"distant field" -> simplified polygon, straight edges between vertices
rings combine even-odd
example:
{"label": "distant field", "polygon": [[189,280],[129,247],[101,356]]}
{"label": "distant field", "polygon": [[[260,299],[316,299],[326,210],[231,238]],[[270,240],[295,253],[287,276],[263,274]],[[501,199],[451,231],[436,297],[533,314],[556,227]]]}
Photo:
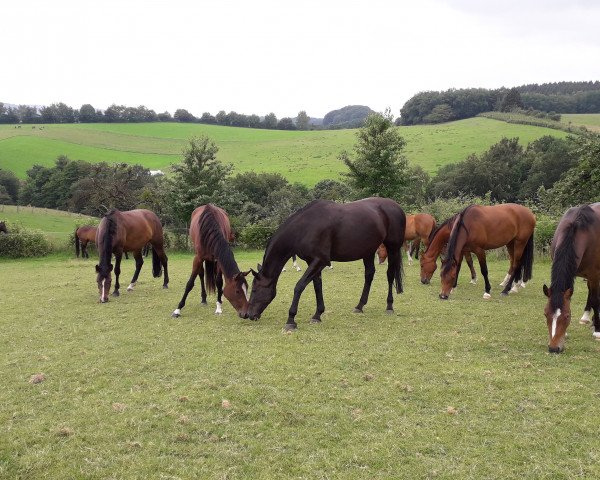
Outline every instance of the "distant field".
{"label": "distant field", "polygon": [[[336,178],[346,169],[337,157],[342,150],[351,150],[356,140],[356,130],[310,131],[274,131],[192,124],[164,123],[142,124],[97,124],[45,125],[42,129],[24,125],[19,130],[11,125],[0,125],[0,168],[14,171],[20,178],[24,178],[28,169],[35,164],[51,166],[58,155],[65,154],[71,158],[92,161],[139,163],[149,168],[168,170],[169,165],[179,161],[182,149],[190,136],[205,134],[213,138],[219,147],[218,157],[221,161],[233,164],[236,172],[252,171],[280,173],[291,181],[298,181],[310,186],[325,178]],[[526,144],[544,135],[565,136],[565,133],[545,128],[511,124],[483,118],[474,118],[440,125],[400,127],[401,133],[407,141],[406,153],[411,163],[420,165],[429,172],[435,172],[440,166],[462,160],[471,153],[480,153],[503,137],[517,137]]]}
{"label": "distant field", "polygon": [[49,240],[56,245],[65,243],[72,232],[76,224],[85,222],[93,219],[84,215],[70,213],[47,209],[31,207],[20,207],[0,205],[0,221],[4,220],[10,223],[17,223],[29,229],[39,230],[45,233]]}
{"label": "distant field", "polygon": [[589,129],[593,131],[600,132],[600,114],[562,114],[561,119],[562,123],[570,123],[577,125],[584,125]]}

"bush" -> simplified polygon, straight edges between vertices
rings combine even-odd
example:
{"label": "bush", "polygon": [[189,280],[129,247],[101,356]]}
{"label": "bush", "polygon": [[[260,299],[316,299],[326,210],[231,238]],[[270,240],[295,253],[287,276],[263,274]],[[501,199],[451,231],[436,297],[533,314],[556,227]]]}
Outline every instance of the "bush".
{"label": "bush", "polygon": [[241,244],[248,248],[260,249],[265,248],[268,241],[275,231],[277,229],[271,225],[263,224],[252,224],[245,227],[242,231],[239,239]]}
{"label": "bush", "polygon": [[543,214],[536,214],[536,226],[534,236],[536,250],[542,254],[549,254],[550,247],[559,219]]}
{"label": "bush", "polygon": [[491,203],[489,191],[484,198],[467,196],[451,198],[439,198],[434,200],[423,206],[422,213],[427,213],[431,215],[435,218],[437,223],[440,223],[463,210],[463,209],[472,204],[483,205],[491,205]]}
{"label": "bush", "polygon": [[30,231],[26,230],[19,226],[15,225],[9,225],[9,234],[0,234],[0,257],[15,258],[37,257],[46,255],[50,253],[52,249],[51,244],[41,232]]}
{"label": "bush", "polygon": [[189,240],[189,235],[186,229],[179,229],[176,231],[169,230],[168,232],[165,228],[164,233],[164,245],[167,250],[189,252],[192,247],[191,243]]}

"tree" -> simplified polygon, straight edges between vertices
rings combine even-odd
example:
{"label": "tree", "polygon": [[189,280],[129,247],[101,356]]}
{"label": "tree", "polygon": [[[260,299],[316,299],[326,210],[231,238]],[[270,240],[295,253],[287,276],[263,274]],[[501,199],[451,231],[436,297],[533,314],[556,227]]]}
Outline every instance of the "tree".
{"label": "tree", "polygon": [[104,115],[104,120],[110,123],[123,121],[123,116],[125,108],[124,106],[117,106],[116,104],[112,104],[105,110]]}
{"label": "tree", "polygon": [[173,117],[175,121],[182,122],[193,122],[197,119],[191,113],[184,109],[177,109],[175,112]]}
{"label": "tree", "polygon": [[221,199],[224,195],[224,183],[233,166],[221,163],[216,157],[218,146],[207,136],[200,137],[192,137],[189,141],[189,145],[184,149],[182,161],[171,167],[174,174],[170,182],[170,200],[173,217],[178,219],[183,224],[187,223],[194,209],[198,206],[211,202],[219,204]]}
{"label": "tree", "polygon": [[524,108],[524,106],[520,93],[517,88],[511,88],[506,94],[502,100],[500,107],[501,112],[509,112],[516,109],[520,108]]}
{"label": "tree", "polygon": [[80,107],[79,114],[79,122],[84,123],[93,123],[97,121],[97,114],[95,108],[90,104],[85,104]]}
{"label": "tree", "polygon": [[216,122],[216,118],[208,112],[204,112],[199,120],[200,123],[211,124],[215,124]]}
{"label": "tree", "polygon": [[308,130],[309,128],[309,123],[310,119],[305,110],[299,112],[296,118],[296,128],[299,130]]}
{"label": "tree", "polygon": [[283,117],[277,124],[277,129],[284,130],[295,130],[295,126],[293,120],[289,117]]}
{"label": "tree", "polygon": [[13,172],[8,171],[0,169],[0,188],[3,189],[6,194],[10,200],[9,202],[1,202],[4,203],[8,203],[13,204],[17,203],[19,194],[20,187],[20,183],[18,179]]}
{"label": "tree", "polygon": [[171,115],[168,111],[164,111],[166,112],[159,113],[157,116],[158,121],[163,122],[169,122],[173,121],[173,117]]}
{"label": "tree", "polygon": [[358,142],[354,147],[355,159],[351,160],[347,152],[342,152],[339,157],[350,170],[345,175],[351,186],[362,196],[377,196],[400,199],[402,195],[406,181],[405,174],[407,167],[407,161],[402,152],[406,143],[393,124],[393,116],[388,108],[383,114],[379,113],[369,115],[366,119],[364,125],[357,133]]}
{"label": "tree", "polygon": [[276,115],[272,112],[265,116],[263,123],[265,129],[276,129],[277,127],[277,119]]}

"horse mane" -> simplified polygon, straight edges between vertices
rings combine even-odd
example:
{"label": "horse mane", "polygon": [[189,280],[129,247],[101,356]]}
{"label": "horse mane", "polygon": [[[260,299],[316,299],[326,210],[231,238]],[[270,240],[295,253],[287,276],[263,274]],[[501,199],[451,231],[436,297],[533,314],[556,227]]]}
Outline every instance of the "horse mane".
{"label": "horse mane", "polygon": [[110,209],[104,216],[104,220],[106,220],[102,240],[102,247],[100,251],[100,259],[99,264],[103,275],[109,275],[105,270],[111,262],[112,252],[112,240],[117,230],[117,224],[114,215],[119,211],[116,209]]}
{"label": "horse mane", "polygon": [[229,278],[240,272],[227,238],[225,238],[218,221],[215,207],[211,204],[207,204],[198,221],[200,236],[200,240],[203,251],[209,252],[213,254],[217,260],[224,274]]}
{"label": "horse mane", "polygon": [[433,240],[439,231],[446,227],[449,223],[454,222],[458,214],[456,214],[445,220],[440,224],[435,227],[430,233],[428,239],[428,243],[427,247],[425,251],[427,251]]}
{"label": "horse mane", "polygon": [[564,231],[564,235],[554,254],[554,258],[551,269],[551,295],[550,299],[551,307],[554,311],[559,308],[562,308],[564,299],[563,294],[567,289],[574,289],[574,280],[577,269],[577,258],[575,250],[575,237],[578,231],[585,231],[597,221],[594,212],[589,205],[584,205],[576,207],[577,211],[572,222],[565,227]]}
{"label": "horse mane", "polygon": [[[454,255],[454,250],[456,249],[458,237],[461,227],[465,228],[468,232],[464,223],[464,215],[475,205],[469,205],[458,214],[456,221],[449,239],[447,249],[448,255]],[[446,262],[443,267],[441,273],[445,276],[449,271],[452,266],[450,262]]]}

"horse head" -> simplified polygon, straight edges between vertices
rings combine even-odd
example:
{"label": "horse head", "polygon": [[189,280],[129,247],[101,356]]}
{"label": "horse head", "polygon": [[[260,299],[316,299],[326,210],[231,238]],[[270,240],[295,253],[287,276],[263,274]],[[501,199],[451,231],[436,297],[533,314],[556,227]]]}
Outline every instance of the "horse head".
{"label": "horse head", "polygon": [[431,284],[429,283],[434,273],[437,268],[437,265],[435,256],[428,255],[425,251],[421,256],[420,260],[421,274],[420,272],[421,279],[421,283],[425,285]]}
{"label": "horse head", "polygon": [[563,351],[567,328],[570,323],[571,317],[570,301],[573,292],[570,287],[563,293],[562,300],[562,306],[559,308],[553,308],[552,303],[552,289],[547,287],[544,283],[543,288],[544,295],[548,296],[548,301],[544,309],[544,313],[546,318],[549,335],[549,339],[548,348],[550,353],[559,353]]}
{"label": "horse head", "polygon": [[112,282],[112,278],[111,273],[113,269],[113,264],[103,265],[98,265],[98,263],[95,267],[97,274],[97,280],[98,288],[100,296],[99,303],[104,303],[108,302],[108,296]]}
{"label": "horse head", "polygon": [[453,257],[449,257],[442,261],[442,268],[440,273],[441,277],[441,291],[438,297],[443,300],[447,300],[452,290],[456,283],[457,276],[458,270],[458,264],[457,260]]}
{"label": "horse head", "polygon": [[244,317],[248,309],[249,290],[247,281],[245,277],[251,272],[249,271],[245,272],[239,272],[229,281],[225,285],[223,289],[223,294],[238,313],[240,317]]}
{"label": "horse head", "polygon": [[276,287],[277,279],[267,277],[262,271],[260,263],[257,267],[258,271],[251,270],[254,277],[251,293],[246,314],[243,318],[248,318],[252,320],[256,320],[260,318],[261,314],[276,296]]}

